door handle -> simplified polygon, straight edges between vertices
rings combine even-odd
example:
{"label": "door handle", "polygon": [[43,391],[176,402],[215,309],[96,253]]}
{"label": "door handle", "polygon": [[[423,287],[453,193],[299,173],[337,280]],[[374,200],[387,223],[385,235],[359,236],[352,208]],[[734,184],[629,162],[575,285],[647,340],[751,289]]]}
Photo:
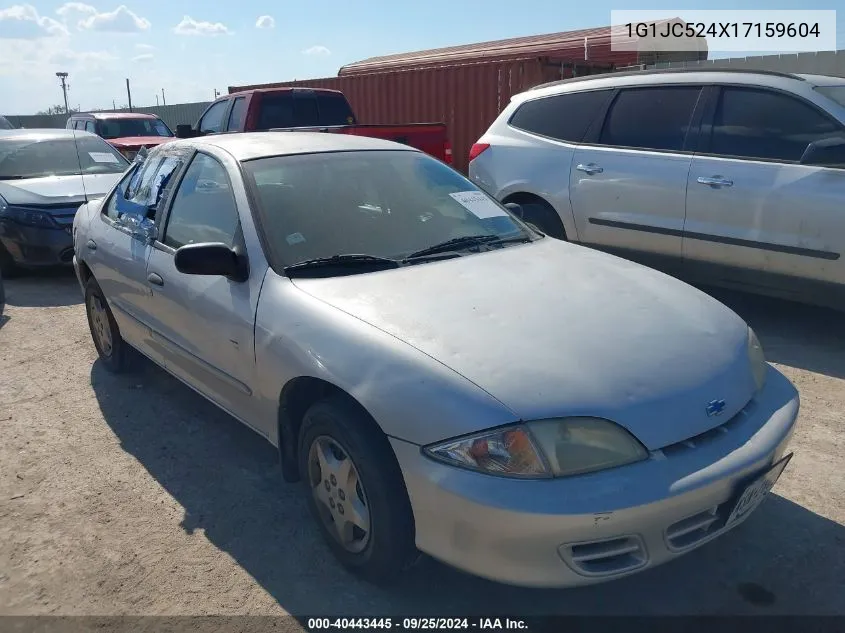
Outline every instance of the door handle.
{"label": "door handle", "polygon": [[91,239],[88,239],[86,245],[88,249],[93,251],[97,249],[97,246],[95,241]]}
{"label": "door handle", "polygon": [[577,170],[584,172],[590,175],[603,172],[603,168],[593,163],[587,164],[578,164],[576,167]]}
{"label": "door handle", "polygon": [[159,286],[164,286],[164,281],[162,277],[156,273],[150,273],[147,278],[148,282],[154,285]]}
{"label": "door handle", "polygon": [[733,181],[728,179],[723,178],[720,176],[715,176],[713,177],[698,177],[697,180],[698,183],[715,187],[729,187],[733,185]]}

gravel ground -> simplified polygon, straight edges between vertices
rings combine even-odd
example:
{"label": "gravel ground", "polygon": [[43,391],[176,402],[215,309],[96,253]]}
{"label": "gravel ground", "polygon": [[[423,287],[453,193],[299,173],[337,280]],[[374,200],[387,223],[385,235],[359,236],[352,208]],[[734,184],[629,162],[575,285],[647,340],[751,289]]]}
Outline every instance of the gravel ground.
{"label": "gravel ground", "polygon": [[70,273],[49,273],[6,281],[7,298],[0,322],[0,614],[108,615],[113,614],[305,614],[378,615],[473,613],[480,614],[845,614],[845,432],[845,324],[840,313],[720,291],[717,295],[748,320],[757,331],[769,358],[798,386],[802,397],[801,417],[792,445],[796,455],[774,492],[746,523],[718,540],[674,562],[627,579],[592,587],[567,590],[525,590],[472,578],[426,558],[393,588],[381,589],[359,582],[336,564],[314,529],[298,487],[282,484],[274,448],[147,361],[140,361],[135,373],[121,377],[110,376],[96,361],[77,284]]}

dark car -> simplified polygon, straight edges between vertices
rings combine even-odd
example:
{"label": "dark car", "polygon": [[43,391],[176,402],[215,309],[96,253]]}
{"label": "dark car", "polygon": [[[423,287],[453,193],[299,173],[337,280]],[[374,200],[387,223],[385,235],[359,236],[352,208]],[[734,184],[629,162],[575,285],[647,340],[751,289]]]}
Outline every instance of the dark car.
{"label": "dark car", "polygon": [[0,268],[6,278],[17,269],[65,264],[70,266],[73,257],[72,224],[78,207],[90,200],[103,196],[120,177],[129,163],[118,151],[98,136],[83,131],[51,129],[0,131]]}

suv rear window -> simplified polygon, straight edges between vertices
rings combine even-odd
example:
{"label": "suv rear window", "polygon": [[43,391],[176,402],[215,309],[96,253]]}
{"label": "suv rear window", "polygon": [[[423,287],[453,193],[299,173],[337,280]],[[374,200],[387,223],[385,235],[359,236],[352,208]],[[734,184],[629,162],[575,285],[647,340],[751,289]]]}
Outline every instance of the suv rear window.
{"label": "suv rear window", "polygon": [[346,125],[355,123],[354,116],[345,96],[328,93],[301,93],[288,92],[282,93],[261,95],[257,130],[265,130],[273,128],[332,126]]}
{"label": "suv rear window", "polygon": [[665,87],[626,89],[622,90],[611,106],[604,124],[599,141],[602,145],[671,151],[682,151],[692,116],[701,90],[701,86],[670,86]]}
{"label": "suv rear window", "polygon": [[508,122],[511,126],[525,131],[558,140],[577,143],[582,140],[590,124],[612,94],[610,90],[571,93],[541,98],[529,101],[520,106]]}

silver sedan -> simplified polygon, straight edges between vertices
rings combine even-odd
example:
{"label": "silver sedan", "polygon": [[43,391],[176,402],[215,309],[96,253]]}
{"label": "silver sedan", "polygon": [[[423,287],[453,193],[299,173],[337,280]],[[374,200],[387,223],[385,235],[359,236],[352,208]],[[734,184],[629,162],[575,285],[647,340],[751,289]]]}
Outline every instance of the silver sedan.
{"label": "silver sedan", "polygon": [[340,561],[371,581],[386,581],[423,553],[479,576],[525,586],[568,586],[622,577],[682,555],[740,524],[762,501],[790,460],[787,448],[799,409],[798,393],[787,379],[767,363],[755,335],[735,313],[698,290],[658,272],[597,251],[547,238],[446,165],[404,145],[344,135],[271,132],[181,140],[158,147],[131,167],[105,199],[83,205],[74,222],[76,272],[84,291],[91,332],[102,366],[117,372],[126,368],[133,347],[277,446],[285,480],[302,482],[319,529]]}

